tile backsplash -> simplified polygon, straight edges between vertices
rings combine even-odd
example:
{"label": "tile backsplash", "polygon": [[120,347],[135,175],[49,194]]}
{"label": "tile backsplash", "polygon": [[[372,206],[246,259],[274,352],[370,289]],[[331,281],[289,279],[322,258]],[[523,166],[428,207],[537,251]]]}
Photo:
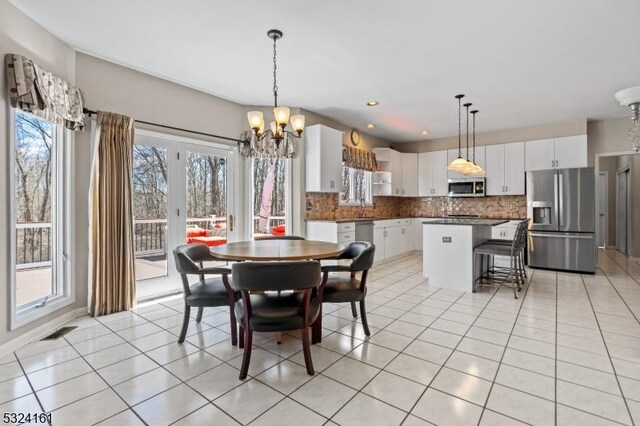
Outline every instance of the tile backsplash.
{"label": "tile backsplash", "polygon": [[338,194],[332,193],[318,193],[306,192],[306,220],[333,220],[366,217],[436,217],[448,215],[479,215],[490,218],[526,218],[526,196],[497,196],[473,198],[425,197],[374,197],[373,206],[361,207],[344,207],[338,205]]}

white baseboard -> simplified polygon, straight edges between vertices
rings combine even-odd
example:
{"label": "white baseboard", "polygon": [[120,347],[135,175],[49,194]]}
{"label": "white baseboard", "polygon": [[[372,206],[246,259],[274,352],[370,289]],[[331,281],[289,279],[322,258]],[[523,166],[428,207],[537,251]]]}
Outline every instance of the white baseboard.
{"label": "white baseboard", "polygon": [[7,342],[0,345],[0,358],[1,358],[11,353],[30,342],[38,340],[54,331],[64,324],[76,318],[87,314],[87,307],[82,307],[66,313],[46,323]]}

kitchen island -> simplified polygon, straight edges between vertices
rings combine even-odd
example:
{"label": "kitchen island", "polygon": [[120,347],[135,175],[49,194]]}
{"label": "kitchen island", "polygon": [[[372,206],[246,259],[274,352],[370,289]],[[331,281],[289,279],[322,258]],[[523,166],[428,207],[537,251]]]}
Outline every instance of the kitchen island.
{"label": "kitchen island", "polygon": [[480,263],[474,268],[473,249],[491,238],[492,227],[508,222],[507,220],[480,219],[461,219],[443,218],[423,221],[423,274],[430,286],[440,287],[460,291],[473,291],[474,280],[483,274]]}

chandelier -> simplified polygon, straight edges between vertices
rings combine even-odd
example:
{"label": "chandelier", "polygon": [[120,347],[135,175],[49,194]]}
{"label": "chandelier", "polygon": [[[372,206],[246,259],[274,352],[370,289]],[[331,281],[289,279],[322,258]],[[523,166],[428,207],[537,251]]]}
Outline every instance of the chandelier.
{"label": "chandelier", "polygon": [[[273,40],[273,84],[274,106],[273,111],[274,121],[271,121],[269,128],[265,132],[265,126],[264,115],[262,111],[251,111],[247,113],[247,116],[252,132],[259,141],[265,141],[274,142],[277,147],[286,137],[291,136],[299,138],[303,132],[305,121],[305,117],[301,114],[290,116],[290,108],[285,106],[278,106],[278,90],[276,74],[277,68],[276,42],[283,37],[283,32],[276,29],[272,29],[267,32],[267,36]],[[293,132],[285,130],[290,120]]]}
{"label": "chandelier", "polygon": [[621,90],[615,93],[615,97],[621,105],[628,106],[631,110],[631,115],[632,125],[628,132],[629,138],[633,146],[634,151],[639,152],[640,150],[640,86],[637,86]]}
{"label": "chandelier", "polygon": [[454,96],[458,101],[458,157],[452,161],[447,168],[448,170],[462,173],[465,175],[485,173],[483,169],[475,163],[475,115],[478,111],[476,110],[472,111],[473,119],[473,161],[469,161],[469,108],[473,103],[465,103],[464,106],[466,109],[466,158],[463,158],[462,154],[461,137],[461,107],[462,109],[461,99],[466,95],[461,94]]}

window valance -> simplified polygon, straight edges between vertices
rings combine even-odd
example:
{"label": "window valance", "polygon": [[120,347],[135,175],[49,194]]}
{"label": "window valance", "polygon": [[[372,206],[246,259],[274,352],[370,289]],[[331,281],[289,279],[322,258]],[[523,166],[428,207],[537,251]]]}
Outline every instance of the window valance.
{"label": "window valance", "polygon": [[265,158],[292,158],[295,154],[295,142],[292,138],[285,136],[283,140],[278,144],[268,138],[260,140],[252,131],[247,131],[242,134],[241,140],[244,142],[238,142],[238,147],[240,154],[246,157]]}
{"label": "window valance", "polygon": [[378,167],[375,153],[348,146],[343,146],[343,165],[346,167],[374,172],[378,170]]}
{"label": "window valance", "polygon": [[83,99],[82,92],[76,87],[41,67],[26,57],[16,54],[5,54],[5,65],[8,95],[12,106],[31,113],[54,123],[62,125],[71,130],[82,131],[85,125],[83,113]]}

